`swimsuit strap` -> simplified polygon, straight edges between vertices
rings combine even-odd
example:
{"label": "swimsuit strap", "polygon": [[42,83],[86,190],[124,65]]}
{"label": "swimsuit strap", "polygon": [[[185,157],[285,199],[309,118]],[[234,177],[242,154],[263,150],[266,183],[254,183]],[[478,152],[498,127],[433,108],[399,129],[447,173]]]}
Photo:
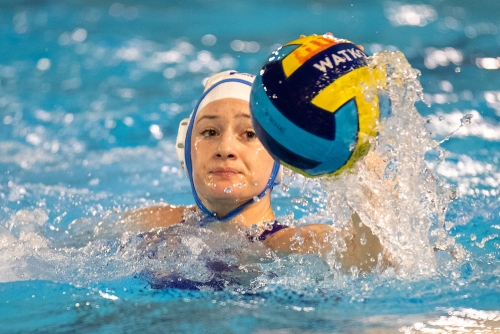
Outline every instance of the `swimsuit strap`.
{"label": "swimsuit strap", "polygon": [[270,236],[279,231],[283,229],[288,228],[288,226],[279,224],[279,222],[275,220],[271,226],[271,229],[267,229],[259,235],[258,236],[254,236],[248,235],[249,240],[252,241],[263,241],[267,239]]}

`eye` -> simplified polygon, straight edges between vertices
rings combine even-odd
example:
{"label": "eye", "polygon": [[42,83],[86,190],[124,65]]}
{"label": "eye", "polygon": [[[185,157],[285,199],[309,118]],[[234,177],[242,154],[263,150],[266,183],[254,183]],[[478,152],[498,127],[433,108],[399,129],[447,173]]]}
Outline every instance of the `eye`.
{"label": "eye", "polygon": [[252,139],[257,138],[256,133],[253,131],[246,131],[245,134],[247,139]]}
{"label": "eye", "polygon": [[217,131],[214,129],[206,129],[202,131],[201,130],[200,134],[207,138],[216,136],[217,135]]}

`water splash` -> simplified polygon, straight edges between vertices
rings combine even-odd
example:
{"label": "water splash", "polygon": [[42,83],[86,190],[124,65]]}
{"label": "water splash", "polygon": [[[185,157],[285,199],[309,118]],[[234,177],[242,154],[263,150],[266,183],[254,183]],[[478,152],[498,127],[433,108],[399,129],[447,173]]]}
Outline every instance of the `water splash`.
{"label": "water splash", "polygon": [[403,278],[434,274],[437,269],[434,249],[447,250],[459,257],[464,253],[447,234],[444,228],[446,212],[449,202],[457,196],[454,190],[444,182],[430,169],[425,160],[426,153],[438,146],[424,126],[425,120],[417,111],[414,104],[418,99],[423,100],[422,88],[418,79],[420,72],[412,67],[401,52],[384,52],[376,54],[369,59],[369,67],[383,70],[385,76],[381,84],[391,101],[392,115],[381,121],[378,137],[372,141],[372,152],[350,172],[337,179],[323,178],[320,184],[327,194],[328,200],[327,208],[323,215],[332,219],[335,225],[343,229],[349,228],[351,213],[356,212],[361,219],[362,223],[370,227],[379,238],[395,263],[397,276]]}
{"label": "water splash", "polygon": [[263,273],[259,264],[261,260],[267,259],[270,253],[259,243],[252,243],[250,239],[242,236],[241,232],[231,230],[214,232],[187,224],[180,224],[168,229],[155,229],[140,236],[142,240],[137,247],[136,256],[145,266],[140,275],[151,285],[156,288],[173,287],[198,290],[222,290],[231,286],[248,286],[252,279]]}
{"label": "water splash", "polygon": [[[245,232],[229,230],[222,225],[208,229],[198,228],[200,217],[193,213],[185,215],[184,219],[195,223],[139,234],[133,231],[133,224],[120,217],[120,212],[101,210],[89,217],[76,219],[66,228],[56,225],[48,216],[48,209],[38,209],[30,211],[21,210],[11,214],[0,229],[0,267],[5,269],[0,274],[0,281],[31,279],[43,279],[81,284],[137,275],[156,287],[178,286],[213,289],[223,289],[235,287],[241,291],[270,291],[283,288],[299,291],[342,291],[357,300],[370,297],[377,283],[369,284],[360,291],[356,282],[363,277],[355,267],[346,274],[342,272],[333,254],[322,258],[316,255],[296,255],[280,256],[264,248],[261,243],[250,242]],[[392,104],[393,114],[380,124],[380,136],[372,142],[373,150],[383,162],[382,166],[368,159],[338,179],[306,179],[285,168],[283,185],[275,189],[292,198],[303,216],[295,220],[292,212],[279,219],[283,224],[293,226],[314,223],[332,224],[341,229],[349,229],[352,211],[357,212],[363,223],[370,227],[380,238],[387,251],[393,255],[395,267],[384,272],[376,270],[376,277],[413,278],[420,275],[430,275],[438,270],[434,249],[444,249],[460,259],[462,252],[445,230],[445,215],[449,201],[455,197],[453,190],[433,173],[424,160],[425,153],[437,146],[424,126],[425,121],[413,106],[418,97],[422,98],[422,90],[418,80],[419,72],[411,67],[401,53],[382,52],[370,59],[370,66],[384,68],[387,73],[385,87]],[[342,238],[333,240],[338,250],[345,248]],[[89,161],[97,166],[102,162],[88,153]],[[304,195],[301,199],[289,195],[296,190]],[[69,201],[72,197],[68,194],[59,201]],[[298,235],[294,240],[299,245],[302,239]],[[123,155],[127,157],[134,155],[133,151]]]}

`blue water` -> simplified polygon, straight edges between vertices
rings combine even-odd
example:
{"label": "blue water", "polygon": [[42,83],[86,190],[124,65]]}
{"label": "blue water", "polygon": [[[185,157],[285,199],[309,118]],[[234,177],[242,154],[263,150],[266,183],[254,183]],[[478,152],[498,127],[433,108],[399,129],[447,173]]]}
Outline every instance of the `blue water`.
{"label": "blue water", "polygon": [[[104,1],[0,2],[0,259],[0,332],[103,332],[146,331],[247,333],[252,332],[405,333],[446,332],[459,328],[463,332],[500,330],[500,95],[500,2],[492,0],[479,2],[440,0],[413,2],[337,1],[175,1],[165,2],[149,0],[140,3]],[[458,262],[442,251],[428,260],[432,273],[401,276],[392,272],[363,276],[334,273],[315,256],[292,256],[276,259],[264,256],[253,263],[264,273],[251,281],[219,292],[152,289],[141,273],[152,265],[160,271],[176,265],[175,254],[165,253],[167,260],[158,262],[142,260],[136,231],[119,218],[128,209],[161,203],[192,204],[188,180],[179,169],[173,144],[179,122],[188,115],[201,90],[204,78],[225,68],[254,73],[274,48],[300,35],[329,31],[363,45],[369,55],[381,50],[402,50],[411,65],[422,72],[420,79],[429,107],[417,101],[418,112],[430,121],[427,128],[443,149],[444,161],[439,163],[439,151],[428,152],[428,165],[442,181],[461,194],[446,207],[445,236],[465,250]],[[289,192],[277,191],[273,202],[277,213],[312,222],[316,220],[300,201],[319,194],[316,187],[309,195],[299,180]],[[189,265],[182,270],[204,273],[205,268],[195,259],[181,259]],[[460,120],[469,113],[473,117],[460,128]]]}

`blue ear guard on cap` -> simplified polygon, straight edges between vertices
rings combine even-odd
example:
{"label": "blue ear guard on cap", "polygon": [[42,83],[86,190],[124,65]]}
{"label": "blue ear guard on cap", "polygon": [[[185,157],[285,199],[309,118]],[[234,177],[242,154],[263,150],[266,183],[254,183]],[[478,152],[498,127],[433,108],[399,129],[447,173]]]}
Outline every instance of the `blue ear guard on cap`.
{"label": "blue ear guard on cap", "polygon": [[[261,199],[268,191],[281,182],[282,178],[282,167],[279,163],[275,161],[273,167],[270,177],[263,191],[257,195],[252,199],[236,208],[223,217],[218,217],[216,213],[209,210],[203,203],[199,197],[193,182],[191,158],[191,146],[190,144],[193,126],[198,110],[208,103],[204,100],[212,91],[221,85],[227,83],[236,83],[252,87],[253,77],[247,74],[238,73],[234,71],[225,71],[209,79],[206,86],[204,93],[198,101],[190,117],[181,121],[179,128],[176,145],[177,155],[181,165],[181,168],[185,170],[190,182],[193,195],[196,203],[200,210],[209,217],[203,220],[201,225],[204,226],[216,221],[227,221],[235,217],[247,206]],[[215,79],[216,83],[210,83],[211,79]],[[223,78],[222,80],[216,81],[219,78]],[[244,98],[248,100],[249,96]]]}

